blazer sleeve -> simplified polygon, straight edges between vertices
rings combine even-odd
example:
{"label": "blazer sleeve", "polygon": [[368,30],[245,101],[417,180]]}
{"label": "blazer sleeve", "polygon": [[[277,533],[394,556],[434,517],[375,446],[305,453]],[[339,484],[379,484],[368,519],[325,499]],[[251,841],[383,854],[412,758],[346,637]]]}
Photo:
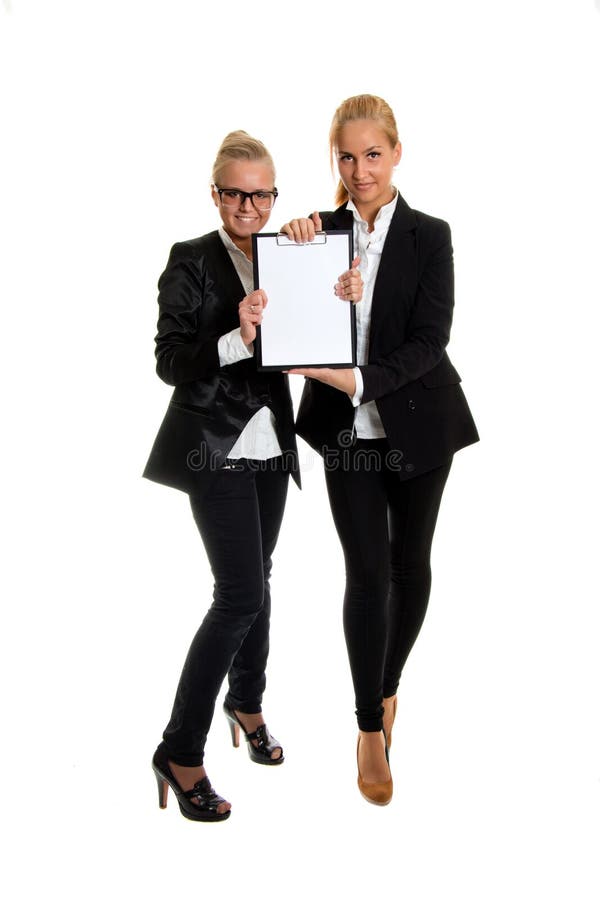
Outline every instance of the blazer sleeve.
{"label": "blazer sleeve", "polygon": [[206,270],[202,257],[194,259],[184,241],[173,246],[166,268],[159,280],[159,313],[155,351],[157,373],[162,380],[173,386],[203,378],[217,371],[220,367],[218,348],[218,336],[201,336],[199,324],[206,291]]}
{"label": "blazer sleeve", "polygon": [[441,220],[435,220],[429,244],[431,248],[427,254],[417,287],[415,301],[407,324],[405,341],[388,354],[380,355],[365,366],[360,366],[364,387],[361,403],[366,403],[389,394],[417,379],[436,366],[440,361],[450,337],[454,300],[453,252],[450,229],[447,223]]}

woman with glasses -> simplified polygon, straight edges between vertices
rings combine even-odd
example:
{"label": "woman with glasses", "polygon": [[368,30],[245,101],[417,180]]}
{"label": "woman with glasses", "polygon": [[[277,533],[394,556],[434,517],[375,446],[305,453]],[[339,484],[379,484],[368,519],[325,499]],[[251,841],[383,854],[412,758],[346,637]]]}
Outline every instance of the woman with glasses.
{"label": "woman with glasses", "polygon": [[357,751],[359,792],[368,800],[382,806],[391,800],[393,787],[388,756],[396,708],[396,693],[403,668],[424,619],[431,586],[430,552],[440,502],[454,452],[479,438],[459,382],[460,378],[446,353],[453,311],[453,255],[449,227],[445,222],[410,208],[391,182],[402,152],[391,107],[378,96],[360,95],[347,99],[335,112],[330,132],[331,162],[336,161],[340,179],[336,196],[337,210],[292,221],[282,229],[294,240],[312,240],[316,229],[352,229],[364,284],[364,297],[357,307],[357,369],[296,369],[307,378],[297,419],[297,432],[326,459],[326,480],[332,513],[345,558],[344,628],[354,687],[359,733]]}
{"label": "woman with glasses", "polygon": [[[281,745],[271,735],[261,714],[269,640],[271,560],[283,516],[289,473],[299,485],[292,406],[286,374],[257,372],[252,346],[268,300],[263,290],[253,290],[252,236],[267,225],[276,196],[274,163],[263,143],[238,130],[224,139],[212,169],[212,197],[223,223],[219,229],[201,237],[174,245],[159,284],[159,313],[156,345],[157,373],[175,389],[143,475],[188,493],[192,512],[204,544],[214,578],[213,602],[192,641],[175,697],[172,713],[152,762],[159,789],[159,803],[164,809],[169,785],[175,793],[183,816],[200,821],[220,821],[230,816],[230,805],[214,792],[204,770],[204,748],[220,686],[229,677],[224,709],[234,745],[238,747],[240,729],[244,732],[251,761],[276,767],[285,761]],[[360,279],[357,273],[343,273],[338,290],[351,295]],[[164,620],[174,615],[171,603]]]}

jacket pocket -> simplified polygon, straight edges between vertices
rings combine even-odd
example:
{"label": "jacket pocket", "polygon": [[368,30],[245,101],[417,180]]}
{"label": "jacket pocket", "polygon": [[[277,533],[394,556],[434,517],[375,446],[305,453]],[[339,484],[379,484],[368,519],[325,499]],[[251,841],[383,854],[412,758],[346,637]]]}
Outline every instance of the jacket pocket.
{"label": "jacket pocket", "polygon": [[202,417],[212,417],[208,409],[179,401],[171,400],[170,402],[170,406]]}

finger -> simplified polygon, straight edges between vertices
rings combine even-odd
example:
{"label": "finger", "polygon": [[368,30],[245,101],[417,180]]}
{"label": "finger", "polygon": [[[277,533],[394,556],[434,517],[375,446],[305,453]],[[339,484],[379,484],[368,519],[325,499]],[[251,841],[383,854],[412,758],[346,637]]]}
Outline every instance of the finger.
{"label": "finger", "polygon": [[340,290],[344,292],[344,296],[357,295],[362,292],[362,288],[363,286],[361,273],[356,269],[352,269],[343,273],[339,277],[336,287],[337,288],[336,293],[340,294]]}
{"label": "finger", "polygon": [[343,272],[339,277],[340,282],[348,283],[362,280],[362,276],[359,270],[356,266],[359,260],[358,256],[353,262],[351,268]]}
{"label": "finger", "polygon": [[313,211],[311,218],[317,231],[322,231],[322,222],[318,211]]}
{"label": "finger", "polygon": [[302,222],[307,220],[295,219],[284,225],[281,231],[287,235],[289,239],[299,243],[305,243],[307,238],[303,237]]}
{"label": "finger", "polygon": [[363,287],[363,283],[361,277],[356,279],[351,279],[347,286],[350,293],[353,298],[359,299],[362,297]]}
{"label": "finger", "polygon": [[280,234],[284,234],[291,240],[295,240],[293,228],[293,222],[283,224],[280,229]]}
{"label": "finger", "polygon": [[295,221],[295,226],[294,230],[295,234],[295,238],[297,242],[306,242],[306,229],[305,220],[299,219]]}
{"label": "finger", "polygon": [[294,220],[289,224],[293,227],[294,239],[297,243],[306,243],[311,241],[314,239],[315,231],[315,226],[311,219],[304,218]]}
{"label": "finger", "polygon": [[314,371],[319,371],[309,368],[296,368],[288,370],[288,374],[297,375],[301,375],[306,377],[310,377]]}
{"label": "finger", "polygon": [[248,295],[242,302],[245,308],[258,309],[263,309],[267,302],[267,297],[265,292],[261,289],[257,289],[257,290]]}
{"label": "finger", "polygon": [[259,305],[244,305],[246,306],[240,307],[239,316],[241,322],[255,322],[262,318],[262,307]]}
{"label": "finger", "polygon": [[322,381],[326,380],[331,370],[326,368],[299,368],[288,370],[289,374],[296,374]]}
{"label": "finger", "polygon": [[360,263],[360,256],[356,256],[353,260],[351,264],[351,270],[353,270],[357,269]]}
{"label": "finger", "polygon": [[349,288],[338,287],[335,292],[337,297],[342,300],[351,302],[356,303],[361,299],[361,293]]}
{"label": "finger", "polygon": [[300,219],[300,229],[302,237],[303,243],[310,242],[314,239],[315,233],[315,225],[311,219]]}
{"label": "finger", "polygon": [[351,270],[344,273],[339,277],[338,282],[342,284],[345,287],[352,287],[354,288],[362,284],[362,280],[360,272],[357,270]]}

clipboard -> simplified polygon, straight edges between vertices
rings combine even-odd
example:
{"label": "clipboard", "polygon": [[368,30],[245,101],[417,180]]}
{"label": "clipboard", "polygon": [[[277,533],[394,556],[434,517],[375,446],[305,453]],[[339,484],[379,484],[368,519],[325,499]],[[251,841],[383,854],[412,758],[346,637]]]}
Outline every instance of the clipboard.
{"label": "clipboard", "polygon": [[302,367],[354,367],[356,363],[356,315],[353,303],[339,299],[334,292],[334,286],[342,272],[350,268],[353,256],[353,238],[351,229],[316,233],[314,241],[301,244],[290,240],[286,235],[274,233],[260,233],[252,235],[253,249],[254,287],[264,289],[268,299],[261,325],[257,327],[255,350],[258,371],[278,371]]}

